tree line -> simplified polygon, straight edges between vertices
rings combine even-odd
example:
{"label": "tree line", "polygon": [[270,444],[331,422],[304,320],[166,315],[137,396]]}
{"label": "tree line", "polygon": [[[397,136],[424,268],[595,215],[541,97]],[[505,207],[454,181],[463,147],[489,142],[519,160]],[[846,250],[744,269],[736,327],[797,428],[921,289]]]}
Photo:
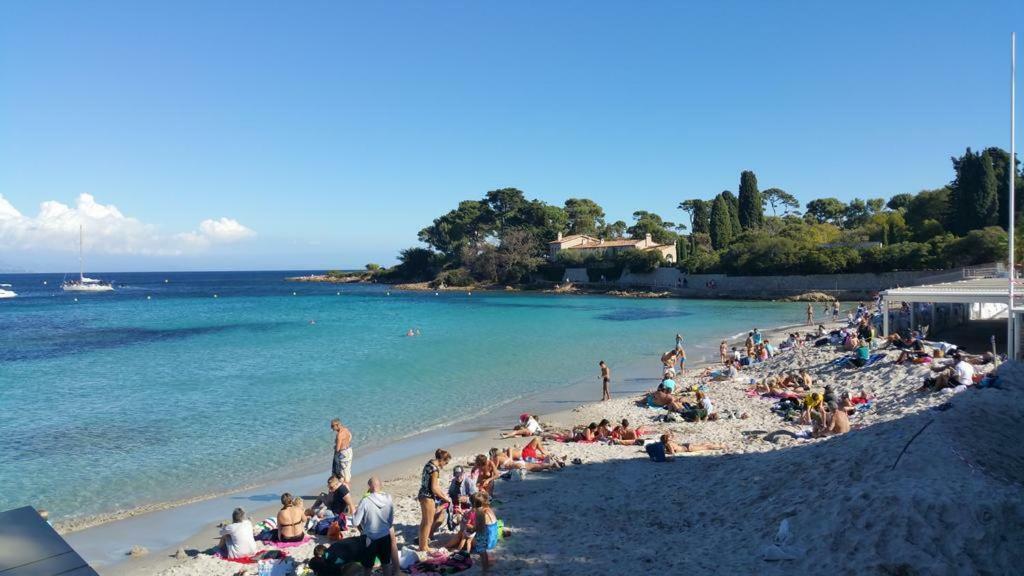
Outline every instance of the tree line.
{"label": "tree line", "polygon": [[[690,198],[677,204],[690,224],[671,222],[653,211],[637,210],[630,221],[609,221],[602,206],[588,198],[570,198],[560,206],[529,198],[515,187],[488,191],[480,200],[465,200],[421,230],[417,238],[427,246],[402,250],[397,266],[369,271],[383,281],[433,281],[454,286],[488,283],[520,284],[542,276],[555,280],[567,266],[645,271],[671,264],[691,273],[770,274],[807,274],[935,269],[1004,260],[1007,242],[1009,173],[1014,172],[1018,208],[1024,204],[1024,178],[1017,161],[1011,170],[1009,154],[998,147],[975,152],[968,148],[962,156],[952,158],[953,180],[941,188],[883,198],[855,198],[847,203],[832,197],[815,198],[802,207],[795,197],[779,187],[760,190],[755,172],[742,171],[736,195],[727,189],[710,199]],[[577,252],[563,251],[556,262],[547,262],[547,244],[561,234],[585,234],[606,239],[625,237],[643,239],[647,233],[659,244],[677,244],[678,263],[665,263],[657,253],[628,250],[611,258],[583,257]]]}

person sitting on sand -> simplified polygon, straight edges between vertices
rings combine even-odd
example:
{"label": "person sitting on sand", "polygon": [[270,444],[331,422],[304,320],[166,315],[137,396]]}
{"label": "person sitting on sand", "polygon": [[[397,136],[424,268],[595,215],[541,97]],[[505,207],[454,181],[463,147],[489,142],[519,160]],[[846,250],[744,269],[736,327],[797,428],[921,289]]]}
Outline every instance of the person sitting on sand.
{"label": "person sitting on sand", "polygon": [[597,424],[592,422],[590,424],[575,431],[573,438],[574,443],[575,442],[589,443],[597,441]]}
{"label": "person sitting on sand", "polygon": [[849,418],[845,410],[841,409],[835,402],[831,402],[827,406],[829,410],[825,413],[823,422],[815,422],[812,434],[815,437],[820,437],[843,434],[850,431],[850,425]]}
{"label": "person sitting on sand", "polygon": [[475,476],[478,489],[493,494],[494,481],[498,476],[498,470],[496,464],[483,454],[479,454],[474,458],[473,471],[473,475]]}
{"label": "person sitting on sand", "polygon": [[539,436],[543,433],[543,429],[540,425],[535,416],[528,414],[522,414],[520,417],[520,424],[516,425],[511,432],[501,432],[501,438],[505,439],[515,437]]}
{"label": "person sitting on sand", "polygon": [[306,511],[307,516],[319,518],[351,514],[355,507],[350,495],[349,487],[336,476],[328,477],[327,486],[328,492],[321,493],[310,509]]}
{"label": "person sitting on sand", "polygon": [[231,559],[248,558],[260,551],[255,539],[253,524],[246,517],[245,511],[241,508],[236,508],[232,514],[232,523],[220,526],[220,546],[224,551],[225,556]]}
{"label": "person sitting on sand", "polygon": [[868,342],[864,340],[861,340],[855,350],[855,356],[850,359],[850,364],[858,368],[863,367],[866,365],[870,358],[870,347]]}
{"label": "person sitting on sand", "polygon": [[678,412],[683,409],[683,405],[662,386],[659,384],[659,388],[649,395],[650,403],[654,406],[663,408]]}
{"label": "person sitting on sand", "polygon": [[964,386],[972,386],[974,383],[973,379],[975,372],[973,365],[966,361],[963,354],[957,350],[952,356],[954,363],[952,371],[949,378],[949,384],[951,387]]}
{"label": "person sitting on sand", "polygon": [[710,443],[682,443],[678,444],[673,441],[672,434],[673,433],[669,432],[664,434],[659,438],[664,447],[666,455],[673,455],[677,454],[719,450],[725,450],[726,446],[722,444]]}
{"label": "person sitting on sand", "polygon": [[696,400],[698,407],[696,411],[696,421],[703,422],[711,420],[715,420],[718,418],[714,405],[704,392],[697,390],[695,394]]}
{"label": "person sitting on sand", "polygon": [[453,468],[451,481],[448,488],[448,495],[452,502],[455,509],[453,512],[464,508],[468,508],[470,504],[470,497],[478,491],[477,483],[471,474],[467,474],[464,466],[458,465]]}
{"label": "person sitting on sand", "polygon": [[277,516],[277,529],[273,531],[272,540],[279,542],[297,542],[302,541],[305,537],[304,528],[306,517],[304,511],[301,506],[296,506],[296,499],[289,493],[283,493],[280,498],[282,507]]}
{"label": "person sitting on sand", "polygon": [[600,441],[603,440],[609,440],[612,436],[612,428],[608,419],[602,419],[598,424],[597,428],[595,431],[595,439]]}

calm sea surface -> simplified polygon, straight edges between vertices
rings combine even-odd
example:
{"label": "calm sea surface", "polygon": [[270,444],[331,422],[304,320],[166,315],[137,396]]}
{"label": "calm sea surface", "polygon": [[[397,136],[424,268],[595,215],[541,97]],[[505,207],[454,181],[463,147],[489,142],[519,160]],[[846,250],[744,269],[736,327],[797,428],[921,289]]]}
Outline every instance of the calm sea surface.
{"label": "calm sea surface", "polygon": [[[76,295],[59,291],[60,275],[3,275],[0,283],[11,283],[20,296],[0,303],[0,510],[27,504],[50,508],[52,518],[86,516],[204,494],[261,481],[313,459],[322,459],[326,471],[330,456],[329,419],[339,416],[355,431],[357,448],[384,443],[424,429],[473,416],[498,403],[598,376],[596,362],[603,358],[612,365],[650,358],[674,345],[674,333],[683,332],[691,358],[717,352],[716,338],[751,328],[799,322],[803,305],[727,301],[651,300],[529,294],[390,292],[383,286],[290,283],[283,280],[294,272],[224,272],[220,273],[126,273],[92,274],[115,282],[119,289],[113,294]],[[405,338],[408,328],[419,328],[420,337]]]}

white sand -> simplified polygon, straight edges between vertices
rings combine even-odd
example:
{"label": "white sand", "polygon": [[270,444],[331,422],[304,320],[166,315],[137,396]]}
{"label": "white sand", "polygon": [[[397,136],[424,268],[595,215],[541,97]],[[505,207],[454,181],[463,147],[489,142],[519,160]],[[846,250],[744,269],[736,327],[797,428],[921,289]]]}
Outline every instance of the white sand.
{"label": "white sand", "polygon": [[[549,443],[551,453],[584,462],[559,472],[531,474],[524,482],[498,482],[496,510],[514,534],[499,546],[495,574],[772,574],[813,573],[932,574],[1019,573],[1024,565],[1024,499],[1021,495],[1024,455],[1020,423],[1024,414],[1024,368],[1014,364],[1002,367],[999,388],[928,394],[914,392],[929,369],[925,366],[894,366],[895,350],[885,360],[865,369],[835,369],[829,363],[840,354],[831,347],[790,351],[746,371],[735,382],[710,383],[710,395],[721,413],[748,414],[748,419],[728,418],[706,423],[652,423],[664,411],[638,407],[632,398],[618,398],[541,418],[546,425],[567,427],[607,418],[616,423],[621,417],[659,432],[672,429],[677,441],[724,443],[728,451],[683,457],[668,463],[652,463],[640,447]],[[773,402],[746,396],[747,380],[804,366],[815,375],[816,389],[832,382],[839,392],[867,387],[876,398],[870,411],[850,417],[854,430],[844,436],[802,441],[783,436],[773,443],[743,431],[800,430],[769,411]],[[176,575],[237,574],[240,566],[202,555],[188,560],[157,559],[122,562],[116,573]],[[420,464],[408,465],[395,477],[386,476],[386,490],[395,497],[400,546],[414,538],[420,517],[415,495]],[[793,542],[784,550],[794,559],[766,562],[762,552],[773,542],[782,519],[788,519]],[[507,445],[496,440],[478,443],[456,457],[460,464],[489,445]],[[311,556],[312,543],[289,551],[300,560]],[[909,439],[931,421],[894,467],[894,463]],[[952,399],[952,408],[942,412],[929,409]]]}

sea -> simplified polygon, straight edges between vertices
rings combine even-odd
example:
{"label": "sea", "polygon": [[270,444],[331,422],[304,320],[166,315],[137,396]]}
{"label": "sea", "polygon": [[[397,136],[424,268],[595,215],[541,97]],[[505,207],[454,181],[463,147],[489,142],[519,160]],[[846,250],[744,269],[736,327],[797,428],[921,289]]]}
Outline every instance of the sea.
{"label": "sea", "polygon": [[767,302],[625,298],[516,292],[410,292],[383,285],[300,283],[285,279],[317,271],[265,271],[255,272],[92,273],[115,284],[114,293],[63,293],[60,274],[0,274],[19,296],[0,302],[0,510],[27,505],[49,509],[52,520],[83,519],[255,485],[319,463],[327,474],[333,441],[328,422],[336,416],[352,429],[356,452],[393,443],[416,433],[484,415],[498,407],[526,403],[531,396],[592,380],[596,401],[600,393],[598,360],[606,360],[615,376],[619,367],[643,362],[656,372],[658,357],[682,334],[691,361],[717,356],[718,341],[750,329],[800,323],[804,305]]}

